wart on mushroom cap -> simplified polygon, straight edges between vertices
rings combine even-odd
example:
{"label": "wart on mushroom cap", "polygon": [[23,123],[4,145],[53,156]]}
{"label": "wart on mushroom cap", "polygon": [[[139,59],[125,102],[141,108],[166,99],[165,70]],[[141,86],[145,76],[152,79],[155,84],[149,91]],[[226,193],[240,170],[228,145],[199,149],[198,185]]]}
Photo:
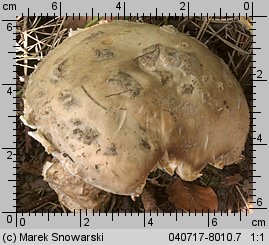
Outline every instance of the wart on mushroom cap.
{"label": "wart on mushroom cap", "polygon": [[[166,170],[170,174],[177,173],[182,179],[190,181],[199,177],[201,170],[208,164],[220,167],[239,161],[243,150],[249,127],[249,113],[246,100],[239,84],[224,63],[204,46],[194,39],[171,28],[162,27],[141,23],[116,21],[108,24],[97,25],[81,31],[61,44],[46,57],[31,76],[24,95],[25,108],[23,121],[36,128],[35,136],[71,175],[79,178],[84,182],[109,192],[126,195],[140,195],[149,172],[157,166]],[[70,158],[63,157],[63,153],[67,153]],[[51,136],[49,141],[46,135]]]}

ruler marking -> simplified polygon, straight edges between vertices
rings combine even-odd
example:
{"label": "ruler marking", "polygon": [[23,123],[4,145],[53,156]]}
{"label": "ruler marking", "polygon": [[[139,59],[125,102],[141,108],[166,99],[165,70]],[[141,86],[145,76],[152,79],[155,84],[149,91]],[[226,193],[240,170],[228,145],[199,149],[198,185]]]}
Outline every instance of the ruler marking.
{"label": "ruler marking", "polygon": [[[249,145],[257,145],[264,146],[268,144],[266,143],[249,143]],[[254,126],[256,126],[255,124]],[[255,137],[255,139],[256,139],[256,138]]]}
{"label": "ruler marking", "polygon": [[62,18],[62,4],[60,0],[59,5],[59,14],[61,20]]}
{"label": "ruler marking", "polygon": [[[255,210],[267,210],[267,207],[262,208],[264,207],[256,208],[258,207],[254,208],[256,207],[252,208],[250,208],[248,209]],[[256,195],[255,194],[255,196],[256,196]]]}
{"label": "ruler marking", "polygon": [[79,215],[79,226],[82,227],[81,214],[81,210],[80,208]]}
{"label": "ruler marking", "polygon": [[17,215],[18,215],[16,211],[15,214],[15,227],[18,227],[18,220],[16,219],[18,219]]}
{"label": "ruler marking", "polygon": [[[189,16],[190,7],[189,6],[189,2],[187,2],[187,7],[188,17],[188,21],[190,19]],[[183,13],[182,12],[182,14],[183,14]]]}
{"label": "ruler marking", "polygon": [[124,3],[124,21],[125,19],[125,1]]}
{"label": "ruler marking", "polygon": [[145,223],[146,222],[145,215],[145,211],[144,209],[143,219],[144,223],[143,223],[144,228],[146,224]]}
{"label": "ruler marking", "polygon": [[253,20],[254,12],[254,5],[252,1],[251,3],[251,17]]}
{"label": "ruler marking", "polygon": [[[267,18],[269,16],[265,15],[256,15],[251,17],[255,18]],[[254,21],[254,23],[255,23],[255,22]]]}
{"label": "ruler marking", "polygon": [[207,226],[209,227],[210,226],[209,223],[210,221],[209,210],[207,212]]}
{"label": "ruler marking", "polygon": [[[255,17],[268,17],[266,16],[254,16],[253,6],[253,2],[251,3],[252,7],[252,18]],[[146,225],[146,214],[144,209],[144,228]],[[209,209],[208,212],[208,228],[210,225],[210,218]],[[242,214],[241,209],[240,210],[239,219],[241,222]],[[80,211],[80,228],[82,224],[81,221],[81,209]],[[190,12],[189,5],[189,1],[188,4],[188,20],[189,18],[189,10]],[[124,20],[125,18],[125,1],[124,3]],[[266,144],[249,144],[252,145],[268,145]],[[266,208],[249,208],[252,209],[268,209]],[[254,81],[268,81],[266,80],[262,80],[258,79],[260,80],[251,80]],[[60,18],[61,16],[61,1],[60,3]],[[30,11],[28,7],[28,18],[30,15]],[[18,224],[17,223],[17,212],[16,215],[16,228]],[[16,20],[1,20],[4,21],[18,21]],[[220,10],[220,19],[222,18],[221,11],[221,7]],[[178,221],[177,215],[177,209],[176,212],[176,221]],[[114,221],[113,218],[113,209],[112,212],[112,221]],[[157,18],[157,7],[156,9],[156,20]],[[252,177],[262,177],[260,176],[249,176]],[[49,210],[48,212],[48,222],[49,220]],[[253,49],[262,49],[260,48],[250,48]],[[12,84],[1,84],[4,85],[12,85]],[[260,112],[251,112],[254,113],[262,113]],[[234,217],[235,215],[235,208],[234,211]],[[98,14],[98,20],[99,18],[99,12]],[[106,12],[105,14],[105,20],[106,18]],[[118,20],[119,18],[119,12],[118,14]],[[143,20],[144,18],[144,12],[143,14]],[[214,20],[215,18],[215,12],[214,14]],[[226,14],[226,20],[227,18],[227,12]],[[43,208],[42,210],[42,216],[43,214]],[[221,216],[222,214],[222,208],[221,210]],[[87,209],[86,211],[86,217],[87,215]],[[151,209],[150,211],[150,217],[151,215]],[[171,215],[171,209],[170,211],[170,217]],[[196,209],[195,211],[195,217],[196,215]],[[215,215],[215,209],[214,211],[214,217]],[[12,53],[17,53],[15,52],[9,52]],[[92,13],[94,13],[93,12],[93,8],[92,9]],[[80,17],[80,12],[79,14],[79,19]],[[131,12],[130,14],[130,19],[131,17]],[[194,14],[194,19],[195,17],[195,12]],[[246,14],[246,19],[247,17],[247,12]],[[35,211],[35,216],[36,214],[36,209]],[[100,214],[100,209],[99,211],[99,216]],[[126,209],[125,211],[125,216],[126,214]],[[203,214],[203,209],[202,211],[202,216]],[[228,214],[228,209],[227,211],[227,216]],[[247,214],[247,209],[246,211],[246,216]],[[92,19],[93,17],[93,15],[94,14],[92,14]],[[252,55],[256,55],[254,54],[249,54]],[[54,12],[54,16],[55,18],[55,14]],[[74,14],[73,12],[73,16],[74,18]],[[151,14],[150,12],[150,16],[151,18]],[[169,16],[170,18],[170,14],[169,12]],[[175,17],[176,19],[176,15],[175,13]],[[253,35],[253,37],[255,36],[257,35]],[[14,84],[13,85],[17,85],[18,84]],[[257,118],[253,118],[251,119],[255,119]],[[253,125],[251,126],[255,126],[257,125]],[[1,149],[5,149],[7,148],[3,148]],[[132,211],[131,209],[131,213],[132,215]],[[157,213],[158,215],[158,211],[157,209]],[[189,215],[190,217],[190,213],[189,211]],[[34,15],[35,17],[35,12]],[[86,15],[87,17],[87,12]],[[12,148],[15,149],[17,148]],[[93,214],[94,216],[94,211]],[[106,214],[107,216],[107,211]],[[164,216],[164,211],[163,214]],[[67,215],[68,217],[68,212]],[[182,215],[183,217],[183,212]]]}

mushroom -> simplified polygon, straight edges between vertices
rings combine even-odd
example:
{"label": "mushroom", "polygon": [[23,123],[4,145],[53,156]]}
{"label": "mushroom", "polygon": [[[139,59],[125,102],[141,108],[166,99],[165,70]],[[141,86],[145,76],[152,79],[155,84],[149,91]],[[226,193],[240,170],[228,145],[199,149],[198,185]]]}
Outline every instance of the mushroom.
{"label": "mushroom", "polygon": [[89,200],[94,196],[101,196],[102,203],[107,203],[110,197],[102,191],[123,195],[138,196],[142,193],[148,174],[158,167],[172,175],[176,172],[183,180],[192,181],[201,176],[201,170],[209,163],[218,168],[240,161],[249,129],[249,110],[244,94],[238,82],[223,61],[211,52],[201,43],[169,26],[158,26],[142,23],[116,21],[110,23],[97,25],[79,32],[67,39],[47,55],[30,77],[24,95],[24,114],[21,118],[25,124],[33,128],[30,135],[43,144],[47,152],[52,154],[56,160],[44,166],[43,175],[69,209],[90,209],[100,207],[101,203],[95,200]]}
{"label": "mushroom", "polygon": [[82,209],[82,210],[91,209],[105,209],[106,205],[109,202],[111,194],[107,192],[99,189],[82,181],[80,177],[71,175],[61,164],[56,158],[51,162],[47,162],[44,167],[43,172],[44,180],[48,182],[58,195],[60,202],[71,210],[75,210],[77,212]]}

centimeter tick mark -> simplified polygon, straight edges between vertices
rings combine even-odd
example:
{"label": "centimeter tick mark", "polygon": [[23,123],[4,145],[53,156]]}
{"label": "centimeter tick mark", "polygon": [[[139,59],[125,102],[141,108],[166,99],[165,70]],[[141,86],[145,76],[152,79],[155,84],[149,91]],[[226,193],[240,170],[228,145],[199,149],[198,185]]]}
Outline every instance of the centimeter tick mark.
{"label": "centimeter tick mark", "polygon": [[[187,17],[189,21],[191,15],[194,16],[201,16],[201,19],[203,15],[202,13],[197,15],[195,15],[195,13],[191,14],[190,11],[190,2],[184,2],[184,6],[184,7],[179,8],[183,15],[183,12],[187,13]],[[65,15],[66,17],[70,16],[67,12],[64,15],[62,12],[62,2],[60,1],[57,6],[55,4],[52,10],[59,10],[58,11],[58,15],[55,11],[53,12],[53,16],[55,19],[57,15],[61,18]],[[245,18],[248,19],[248,16],[252,18],[252,19],[257,18],[267,18],[267,15],[254,15],[254,6],[253,2],[251,2],[251,6],[249,8],[251,11],[251,15],[245,14]],[[218,16],[220,20],[221,20],[224,16],[226,20],[228,18],[228,14],[226,12],[223,16],[222,11],[222,7],[221,9],[220,7],[218,15],[214,11],[213,16],[214,20]],[[43,13],[37,14],[34,11],[33,15],[30,10],[30,8],[27,8],[27,17],[34,16],[44,16]],[[123,11],[122,11],[124,19],[125,19],[126,15],[126,4],[127,3],[123,2]],[[155,8],[155,17],[159,16],[158,15],[158,8]],[[8,19],[4,20],[1,21],[18,21],[16,20],[11,19]],[[92,11],[91,15],[93,19],[94,14],[94,10],[92,7]],[[83,14],[79,12],[76,16],[80,16]],[[235,14],[233,12],[232,16],[234,20]],[[26,16],[22,12],[21,17]],[[48,13],[44,15],[48,17],[50,17]],[[207,18],[208,20],[209,13],[206,13]],[[241,13],[238,13],[239,18],[241,17]],[[132,14],[127,15],[131,18]],[[117,17],[121,14],[118,12]],[[71,16],[75,16],[74,12]],[[98,17],[101,13],[97,13]],[[144,13],[140,15],[144,17]],[[149,15],[152,15],[152,12],[150,12]],[[86,16],[88,16],[88,13],[85,13]],[[167,14],[170,16],[171,13]],[[137,12],[137,16],[138,18],[138,14]],[[175,16],[176,18],[176,14],[175,12]],[[104,14],[107,15],[107,13]],[[254,23],[254,21],[251,22]],[[121,6],[119,9],[120,10]]]}

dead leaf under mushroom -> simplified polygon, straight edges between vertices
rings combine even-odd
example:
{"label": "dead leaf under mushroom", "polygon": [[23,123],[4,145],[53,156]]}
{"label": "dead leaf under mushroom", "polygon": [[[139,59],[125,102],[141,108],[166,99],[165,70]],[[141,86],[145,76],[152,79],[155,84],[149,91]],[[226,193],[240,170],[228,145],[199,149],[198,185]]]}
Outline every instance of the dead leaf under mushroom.
{"label": "dead leaf under mushroom", "polygon": [[211,212],[217,211],[218,207],[218,199],[216,194],[211,187],[204,187],[196,185],[196,184],[184,181],[178,178],[167,188],[167,192],[169,196],[169,201],[175,204],[176,208],[191,212],[207,212],[208,210]]}

